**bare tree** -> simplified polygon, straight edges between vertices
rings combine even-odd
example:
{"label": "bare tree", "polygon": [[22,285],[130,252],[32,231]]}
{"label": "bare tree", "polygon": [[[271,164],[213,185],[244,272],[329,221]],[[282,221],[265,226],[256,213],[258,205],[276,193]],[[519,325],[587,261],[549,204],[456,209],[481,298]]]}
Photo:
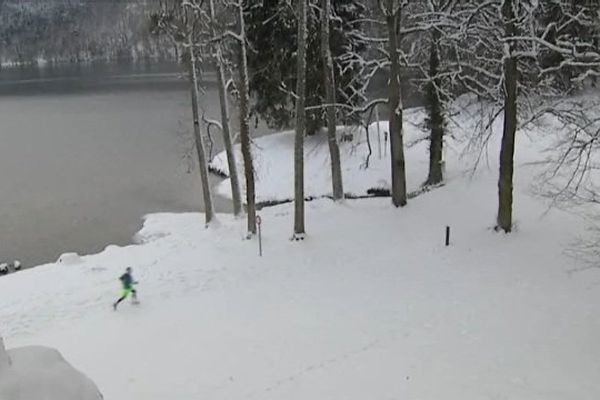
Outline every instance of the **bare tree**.
{"label": "bare tree", "polygon": [[[505,45],[505,51],[503,71],[504,78],[503,83],[505,96],[504,101],[504,120],[502,140],[500,155],[500,164],[498,188],[499,199],[496,229],[500,229],[507,233],[512,231],[513,185],[515,139],[517,128],[517,93],[518,71],[514,43],[512,41]],[[504,27],[504,38],[510,38],[516,36],[515,15],[513,0],[504,0],[501,11]]]}
{"label": "bare tree", "polygon": [[472,92],[489,103],[489,122],[480,125],[490,131],[493,122],[500,116],[504,117],[499,165],[497,229],[508,233],[512,231],[514,155],[516,148],[515,143],[518,126],[530,123],[548,112],[566,115],[563,107],[548,108],[552,97],[569,95],[578,90],[583,82],[590,81],[598,74],[600,59],[592,38],[585,39],[572,27],[577,24],[594,27],[592,8],[581,3],[565,1],[552,4],[564,7],[561,12],[565,19],[548,23],[540,21],[539,15],[548,4],[531,0],[492,0],[484,2],[464,2],[460,14],[464,22],[461,31],[467,36],[464,45],[457,48],[458,62],[461,72],[459,76],[466,89]]}
{"label": "bare tree", "polygon": [[200,176],[202,185],[205,213],[205,221],[207,225],[215,218],[210,184],[208,176],[208,165],[205,150],[203,136],[201,132],[198,99],[198,89],[199,85],[198,72],[199,68],[196,51],[200,41],[199,37],[204,31],[203,22],[203,16],[200,10],[200,0],[165,0],[160,3],[159,11],[152,16],[152,25],[155,30],[167,34],[177,46],[182,47],[187,58],[185,62],[188,72],[192,104],[194,138],[199,164]]}
{"label": "bare tree", "polygon": [[203,190],[205,221],[208,225],[214,218],[214,211],[210,183],[208,176],[208,163],[206,157],[204,146],[204,141],[201,133],[199,112],[198,99],[198,91],[197,62],[191,33],[189,35],[187,48],[189,56],[189,72],[191,84],[191,91],[194,135],[199,164],[200,174]]}
{"label": "bare tree", "polygon": [[390,119],[389,123],[390,129],[391,161],[391,177],[392,183],[391,192],[393,205],[397,207],[404,207],[407,203],[407,197],[405,163],[403,137],[403,108],[400,81],[401,83],[401,75],[399,51],[401,13],[405,0],[400,1],[390,0],[379,0],[380,6],[386,18],[388,34],[388,49],[390,61],[389,84],[389,96],[388,103],[390,111]]}
{"label": "bare tree", "polygon": [[336,111],[335,107],[336,99],[336,90],[334,70],[334,66],[330,46],[330,31],[329,26],[331,18],[331,0],[322,0],[321,5],[321,53],[325,70],[324,75],[324,85],[326,93],[327,113],[327,126],[331,168],[332,188],[333,196],[334,200],[340,200],[344,198],[343,182],[340,156],[340,152],[337,139],[336,128],[337,124],[336,119]]}
{"label": "bare tree", "polygon": [[425,106],[428,112],[427,124],[430,132],[429,163],[428,177],[424,185],[436,185],[443,182],[443,150],[446,127],[447,110],[450,102],[456,97],[457,89],[453,84],[453,77],[457,72],[452,48],[458,44],[460,26],[452,17],[460,0],[431,0],[416,5],[410,13],[414,24],[408,29],[414,32],[413,38],[413,47],[421,47],[412,55],[416,57],[415,62],[425,66],[419,68],[424,77],[425,87]]}
{"label": "bare tree", "polygon": [[217,29],[218,22],[215,11],[214,0],[209,0],[210,30],[213,37],[213,53],[216,70],[221,114],[221,128],[223,137],[223,141],[228,163],[229,177],[231,184],[233,207],[233,212],[236,217],[242,213],[242,204],[236,158],[233,146],[230,127],[230,116],[226,85],[225,62],[221,43],[216,39],[219,33]]}
{"label": "bare tree", "polygon": [[306,84],[306,69],[307,23],[307,0],[299,0],[297,3],[298,33],[297,65],[296,110],[296,127],[294,157],[295,204],[294,233],[294,239],[302,239],[305,233],[304,180],[304,142],[306,118],[305,102]]}
{"label": "bare tree", "polygon": [[239,32],[234,36],[237,40],[239,48],[238,51],[238,64],[239,80],[238,87],[240,99],[240,137],[242,153],[244,164],[244,171],[246,184],[247,225],[249,235],[255,235],[257,231],[254,169],[251,148],[251,140],[249,120],[250,114],[249,82],[247,56],[247,47],[245,31],[244,8],[243,1],[239,0],[237,4],[238,18],[238,26]]}

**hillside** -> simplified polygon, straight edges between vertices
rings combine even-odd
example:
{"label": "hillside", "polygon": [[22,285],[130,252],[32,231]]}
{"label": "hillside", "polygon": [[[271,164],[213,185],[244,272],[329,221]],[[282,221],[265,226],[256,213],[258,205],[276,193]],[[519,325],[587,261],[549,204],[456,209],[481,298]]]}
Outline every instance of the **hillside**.
{"label": "hillside", "polygon": [[170,49],[166,46],[159,46],[157,40],[149,35],[147,23],[147,14],[151,8],[152,1],[140,0],[124,1],[68,0],[1,0],[0,5],[0,61],[5,65],[13,63],[57,62],[74,61],[81,62],[95,60],[135,59],[168,57]]}

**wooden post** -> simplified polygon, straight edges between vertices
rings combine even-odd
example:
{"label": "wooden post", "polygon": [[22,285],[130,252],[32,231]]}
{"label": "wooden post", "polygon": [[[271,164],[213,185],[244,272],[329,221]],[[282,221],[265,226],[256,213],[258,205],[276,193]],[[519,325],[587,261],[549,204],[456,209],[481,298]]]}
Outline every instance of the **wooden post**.
{"label": "wooden post", "polygon": [[262,257],[262,244],[261,225],[261,221],[262,223],[260,216],[257,216],[256,218],[256,222],[258,230],[258,234],[259,250],[259,256]]}
{"label": "wooden post", "polygon": [[449,246],[450,242],[450,227],[448,226],[446,226],[445,244],[447,246]]}

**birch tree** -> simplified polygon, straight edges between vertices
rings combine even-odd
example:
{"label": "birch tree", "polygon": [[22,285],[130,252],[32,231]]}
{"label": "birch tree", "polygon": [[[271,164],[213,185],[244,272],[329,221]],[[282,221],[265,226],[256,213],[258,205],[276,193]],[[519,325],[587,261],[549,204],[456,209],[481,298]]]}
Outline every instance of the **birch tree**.
{"label": "birch tree", "polygon": [[297,57],[296,118],[296,127],[294,157],[295,211],[294,216],[294,239],[303,239],[305,232],[304,163],[304,142],[306,115],[305,107],[306,85],[306,43],[308,34],[307,29],[307,5],[308,0],[298,0],[297,5],[298,29]]}
{"label": "birch tree", "polygon": [[336,91],[334,67],[330,46],[330,32],[329,28],[331,16],[331,0],[321,0],[321,51],[324,69],[324,85],[326,94],[327,114],[327,123],[328,141],[330,156],[332,191],[334,200],[340,200],[344,198],[343,182],[339,147],[338,145],[336,129],[337,125],[335,103],[336,105]]}

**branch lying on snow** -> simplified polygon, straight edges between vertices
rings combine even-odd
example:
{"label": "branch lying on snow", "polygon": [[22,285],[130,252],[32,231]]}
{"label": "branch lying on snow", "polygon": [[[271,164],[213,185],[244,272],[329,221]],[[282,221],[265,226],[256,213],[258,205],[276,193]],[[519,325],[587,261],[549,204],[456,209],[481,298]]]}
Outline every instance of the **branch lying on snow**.
{"label": "branch lying on snow", "polygon": [[[372,188],[367,190],[367,195],[355,195],[351,193],[345,193],[345,199],[351,200],[368,199],[384,197],[391,197],[389,189],[377,188]],[[445,184],[443,183],[437,185],[423,186],[419,189],[408,193],[407,196],[409,200],[438,188],[445,186]],[[283,199],[281,200],[268,200],[257,203],[257,210],[260,210],[264,208],[277,206],[279,205],[291,203],[295,200],[291,199]],[[322,199],[327,199],[334,200],[332,195],[325,195],[321,196],[307,196],[304,201],[309,202]]]}
{"label": "branch lying on snow", "polygon": [[380,104],[387,104],[389,100],[381,98],[377,99],[371,101],[365,105],[361,107],[355,107],[345,104],[336,103],[334,104],[323,104],[312,106],[306,107],[305,110],[307,111],[320,110],[325,109],[329,107],[333,107],[346,109],[351,111],[355,113],[365,113],[370,111],[371,109]]}
{"label": "branch lying on snow", "polygon": [[213,158],[214,141],[213,140],[211,131],[211,127],[216,126],[218,130],[222,130],[222,126],[220,122],[216,120],[206,118],[206,113],[204,109],[201,118],[203,123],[205,123],[207,127],[207,136],[209,140],[210,145],[209,146],[209,159]]}

